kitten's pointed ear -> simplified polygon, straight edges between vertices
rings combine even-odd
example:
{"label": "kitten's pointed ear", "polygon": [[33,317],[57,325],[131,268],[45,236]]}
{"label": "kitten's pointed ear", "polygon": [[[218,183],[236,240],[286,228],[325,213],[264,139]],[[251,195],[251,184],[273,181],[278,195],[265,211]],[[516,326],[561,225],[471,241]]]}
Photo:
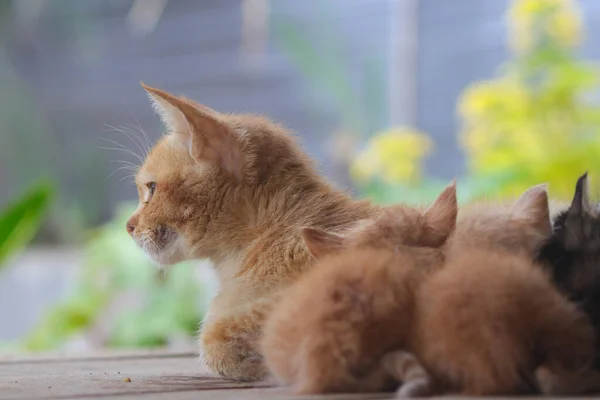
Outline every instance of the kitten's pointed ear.
{"label": "kitten's pointed ear", "polygon": [[513,215],[518,218],[528,222],[537,230],[544,234],[549,234],[552,230],[549,207],[547,187],[545,183],[531,187],[522,194],[513,205],[512,208]]}
{"label": "kitten's pointed ear", "polygon": [[344,240],[344,236],[316,228],[310,228],[306,227],[301,229],[301,236],[309,252],[315,259],[319,259],[325,255],[341,250],[343,248]]}
{"label": "kitten's pointed ear", "polygon": [[432,246],[440,246],[445,241],[455,228],[458,211],[457,195],[456,190],[456,182],[454,179],[442,192],[431,206],[423,214],[426,221],[426,225],[428,229],[426,234],[427,238],[422,239]]}
{"label": "kitten's pointed ear", "polygon": [[561,231],[565,247],[570,250],[576,250],[584,243],[591,233],[591,227],[590,218],[595,218],[597,215],[597,210],[590,203],[588,192],[588,179],[587,172],[578,179],[576,186],[575,193],[572,202],[567,212],[564,222],[564,229]]}
{"label": "kitten's pointed ear", "polygon": [[568,213],[574,216],[590,215],[594,216],[596,213],[596,211],[592,205],[590,204],[588,191],[588,176],[587,172],[579,178],[577,182],[574,196],[570,207]]}
{"label": "kitten's pointed ear", "polygon": [[147,91],[153,103],[155,109],[170,132],[187,145],[191,156],[197,161],[208,161],[213,162],[240,179],[242,174],[243,158],[236,132],[218,117],[217,113],[209,109],[172,95],[159,89],[153,88],[141,83],[142,87]]}
{"label": "kitten's pointed ear", "polygon": [[140,82],[141,86],[145,89],[149,97],[155,112],[160,118],[167,129],[168,132],[175,134],[189,134],[189,127],[185,117],[182,112],[164,98],[170,95],[160,90],[146,85],[142,82]]}

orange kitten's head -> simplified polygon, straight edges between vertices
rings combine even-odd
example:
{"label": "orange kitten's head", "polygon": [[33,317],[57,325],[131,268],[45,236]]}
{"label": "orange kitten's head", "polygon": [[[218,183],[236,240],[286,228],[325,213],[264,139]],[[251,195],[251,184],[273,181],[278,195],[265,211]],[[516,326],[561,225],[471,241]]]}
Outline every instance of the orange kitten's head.
{"label": "orange kitten's head", "polygon": [[167,133],[158,141],[137,173],[136,180],[139,196],[139,206],[127,223],[127,229],[136,242],[156,261],[162,264],[172,264],[183,260],[216,256],[220,253],[234,252],[247,241],[248,229],[242,229],[260,223],[260,210],[281,199],[276,190],[299,181],[308,181],[316,175],[308,158],[299,150],[292,137],[286,131],[262,117],[249,115],[225,115],[183,98],[143,85],[167,129]]}
{"label": "orange kitten's head", "polygon": [[543,241],[552,231],[546,185],[542,184],[532,187],[525,192],[511,205],[503,205],[481,202],[476,202],[462,207],[458,217],[457,227],[453,241],[460,248],[472,246],[477,247],[484,247],[512,252],[517,251],[523,251],[527,254],[532,255],[536,253]]}
{"label": "orange kitten's head", "polygon": [[453,231],[455,227],[458,209],[457,203],[455,182],[453,181],[439,196],[433,204],[425,210],[421,210],[401,205],[386,207],[376,218],[359,221],[355,227],[343,235],[314,228],[303,228],[302,235],[304,241],[311,254],[317,259],[327,254],[337,252],[347,248],[367,247],[372,248],[382,248],[394,250],[401,246],[436,248],[442,246]]}

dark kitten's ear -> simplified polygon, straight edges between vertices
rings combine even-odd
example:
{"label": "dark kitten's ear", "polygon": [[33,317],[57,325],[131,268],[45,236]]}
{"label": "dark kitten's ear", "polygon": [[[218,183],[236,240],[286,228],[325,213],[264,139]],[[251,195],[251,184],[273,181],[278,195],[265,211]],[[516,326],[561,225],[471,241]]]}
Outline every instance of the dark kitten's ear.
{"label": "dark kitten's ear", "polygon": [[190,154],[196,161],[207,161],[215,163],[238,178],[242,176],[243,156],[237,138],[237,133],[218,117],[217,113],[206,107],[198,105],[188,100],[182,99],[158,89],[147,86],[142,83],[142,87],[147,91],[153,103],[154,108],[169,131],[172,134],[182,141],[189,149]]}
{"label": "dark kitten's ear", "polygon": [[579,178],[577,182],[574,196],[570,207],[568,213],[575,216],[586,215],[594,215],[596,212],[591,204],[590,205],[588,190],[588,176],[587,172]]}
{"label": "dark kitten's ear", "polygon": [[550,235],[552,228],[550,217],[547,188],[547,184],[540,184],[530,188],[521,195],[513,205],[511,210],[514,217],[529,223],[535,229],[544,235]]}
{"label": "dark kitten's ear", "polygon": [[426,228],[424,236],[421,240],[426,245],[436,247],[442,245],[455,228],[458,209],[456,190],[456,182],[454,179],[442,192],[431,206],[423,213]]}
{"label": "dark kitten's ear", "polygon": [[569,249],[577,249],[590,233],[591,223],[590,219],[596,217],[598,211],[589,203],[587,172],[578,179],[576,186],[575,193],[572,202],[567,212],[565,220],[565,225],[562,233],[565,246]]}
{"label": "dark kitten's ear", "polygon": [[341,250],[343,248],[344,240],[343,236],[330,232],[315,228],[301,228],[301,234],[302,238],[310,254],[317,259],[319,259],[325,255]]}

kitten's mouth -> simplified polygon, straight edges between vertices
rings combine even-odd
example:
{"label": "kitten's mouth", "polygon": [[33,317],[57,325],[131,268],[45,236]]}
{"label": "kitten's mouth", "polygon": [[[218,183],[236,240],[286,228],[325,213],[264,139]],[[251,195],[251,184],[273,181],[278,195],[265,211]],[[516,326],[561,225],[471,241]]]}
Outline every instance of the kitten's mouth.
{"label": "kitten's mouth", "polygon": [[176,231],[162,224],[154,229],[143,232],[138,236],[134,237],[135,240],[138,245],[152,260],[160,265],[168,265],[183,261],[183,256],[179,244],[180,238]]}

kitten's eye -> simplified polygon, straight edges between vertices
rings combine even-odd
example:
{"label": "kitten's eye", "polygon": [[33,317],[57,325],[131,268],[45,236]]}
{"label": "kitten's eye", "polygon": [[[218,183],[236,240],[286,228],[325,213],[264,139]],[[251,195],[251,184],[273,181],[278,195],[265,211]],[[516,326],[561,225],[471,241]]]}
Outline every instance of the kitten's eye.
{"label": "kitten's eye", "polygon": [[154,193],[156,188],[156,182],[150,182],[146,184],[150,192],[150,196],[153,196]]}

